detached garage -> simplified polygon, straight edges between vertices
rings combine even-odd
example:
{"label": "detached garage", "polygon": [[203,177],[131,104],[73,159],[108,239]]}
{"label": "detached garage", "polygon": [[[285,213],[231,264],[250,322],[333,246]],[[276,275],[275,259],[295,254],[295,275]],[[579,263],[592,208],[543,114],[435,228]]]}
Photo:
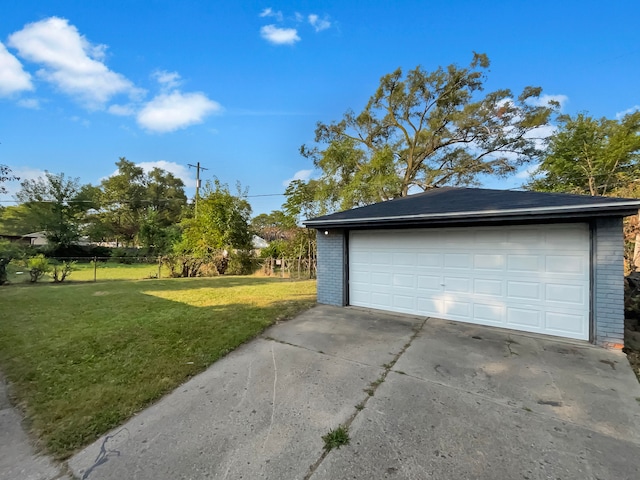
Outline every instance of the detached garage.
{"label": "detached garage", "polygon": [[324,304],[357,306],[551,335],[619,347],[624,342],[623,292],[623,246],[622,217],[638,213],[640,200],[528,192],[447,187],[305,221],[307,227],[318,229],[318,301]]}

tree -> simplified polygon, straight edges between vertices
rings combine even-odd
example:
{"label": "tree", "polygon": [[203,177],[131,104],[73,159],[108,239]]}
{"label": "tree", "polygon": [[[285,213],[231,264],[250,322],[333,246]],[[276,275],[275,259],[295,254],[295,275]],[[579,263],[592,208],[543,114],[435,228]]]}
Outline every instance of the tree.
{"label": "tree", "polygon": [[[147,173],[141,168],[122,156],[117,163],[118,173],[102,181],[102,191],[101,202],[103,206],[95,219],[94,235],[110,237],[127,244],[135,243],[142,225],[149,227],[149,222],[155,223],[152,229],[160,230],[178,223],[187,200],[184,190],[184,183],[172,173],[156,168]],[[149,239],[148,228],[144,238]]]}
{"label": "tree", "polygon": [[279,210],[275,210],[268,214],[261,214],[255,217],[251,221],[251,228],[261,237],[269,242],[291,238],[296,226],[296,219]]}
{"label": "tree", "polygon": [[66,178],[64,173],[54,174],[46,171],[42,178],[24,180],[21,184],[21,188],[16,195],[17,199],[29,210],[30,214],[40,229],[46,232],[46,236],[53,249],[67,248],[78,239],[80,227],[84,213],[93,206],[89,197],[91,189],[89,185],[81,186],[78,178]]}
{"label": "tree", "polygon": [[5,207],[0,206],[0,232],[9,235],[23,235],[40,230],[40,222],[31,209],[27,205],[19,204]]}
{"label": "tree", "polygon": [[537,157],[541,152],[538,139],[534,138],[538,128],[545,125],[559,105],[556,101],[540,106],[541,88],[527,86],[516,99],[510,90],[504,89],[481,95],[490,61],[486,55],[475,53],[468,69],[452,65],[428,73],[418,66],[404,77],[401,68],[382,77],[378,88],[361,113],[347,112],[340,121],[327,124],[319,122],[315,131],[316,147],[301,146],[301,154],[311,159],[322,172],[318,194],[322,198],[331,200],[346,208],[404,196],[416,188],[423,190],[444,185],[474,185],[484,175],[503,176],[515,172],[518,167]]}
{"label": "tree", "polygon": [[19,178],[11,173],[11,169],[6,165],[0,164],[0,194],[6,194],[7,192],[6,188],[1,184],[5,183],[3,182],[20,180]]}
{"label": "tree", "polygon": [[198,217],[187,219],[183,222],[184,228],[181,240],[176,245],[174,250],[178,253],[199,256],[211,255],[223,249],[229,249],[250,250],[252,238],[249,223],[251,208],[243,192],[239,190],[238,195],[231,195],[227,185],[221,183],[216,179],[213,183],[207,182],[200,197],[198,207]]}
{"label": "tree", "polygon": [[639,178],[640,168],[640,110],[617,120],[604,118],[596,119],[581,113],[574,117],[566,115],[559,117],[559,129],[551,138],[546,156],[534,174],[535,178],[527,185],[532,190],[576,193],[594,195],[614,194],[622,189],[627,190]]}

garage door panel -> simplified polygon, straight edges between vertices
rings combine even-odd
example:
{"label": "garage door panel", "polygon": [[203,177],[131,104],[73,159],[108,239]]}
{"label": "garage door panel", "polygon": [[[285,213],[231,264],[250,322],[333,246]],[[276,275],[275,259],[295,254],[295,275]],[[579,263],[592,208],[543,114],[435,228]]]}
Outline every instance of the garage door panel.
{"label": "garage door panel", "polygon": [[518,329],[529,331],[533,328],[537,330],[542,326],[542,313],[534,308],[519,308],[509,307],[507,310],[507,315],[506,322],[508,327]]}
{"label": "garage door panel", "polygon": [[417,302],[417,313],[427,316],[442,317],[444,308],[443,307],[443,300],[438,298],[428,297],[418,297]]}
{"label": "garage door panel", "polygon": [[397,274],[393,274],[393,287],[409,287],[413,289],[415,287],[416,281],[415,275],[403,274],[399,274],[395,273]]}
{"label": "garage door panel", "polygon": [[499,326],[504,323],[505,311],[504,305],[475,303],[473,306],[473,318],[483,324],[489,324]]}
{"label": "garage door panel", "polygon": [[444,268],[464,269],[468,269],[471,267],[470,262],[470,255],[461,253],[444,253]]}
{"label": "garage door panel", "polygon": [[408,266],[415,266],[417,263],[417,255],[414,253],[393,253],[392,258],[392,262],[393,266],[397,267]]}
{"label": "garage door panel", "polygon": [[435,253],[419,253],[417,260],[417,265],[423,267],[433,267],[438,268],[442,266],[442,255],[434,252]]}
{"label": "garage door panel", "polygon": [[393,265],[393,258],[391,252],[384,252],[376,251],[370,253],[370,264],[377,265],[389,267]]}
{"label": "garage door panel", "polygon": [[559,335],[574,338],[579,338],[583,335],[589,333],[584,331],[585,330],[581,315],[577,315],[569,313],[557,312],[545,312],[545,331],[554,332]]}
{"label": "garage door panel", "polygon": [[370,301],[372,306],[380,308],[387,309],[392,306],[392,297],[390,294],[381,292],[371,292],[370,297]]}
{"label": "garage door panel", "polygon": [[473,266],[474,270],[503,271],[505,266],[505,259],[504,255],[498,254],[486,254],[475,254],[473,258]]}
{"label": "garage door panel", "polygon": [[588,267],[587,263],[585,260],[584,255],[570,255],[547,255],[545,261],[545,272],[553,274],[559,273],[562,274],[573,274],[582,275],[587,271]]}
{"label": "garage door panel", "polygon": [[416,298],[413,296],[408,296],[395,294],[392,298],[393,306],[412,312],[416,310]]}
{"label": "garage door panel", "polygon": [[471,313],[471,303],[451,298],[445,298],[443,304],[443,314],[446,315],[446,318],[464,321],[468,321],[472,318]]}
{"label": "garage door panel", "polygon": [[497,297],[502,297],[503,293],[503,281],[499,280],[483,278],[474,278],[474,286],[473,293],[480,295],[487,295]]}
{"label": "garage door panel", "polygon": [[423,290],[431,290],[437,292],[441,292],[441,285],[442,281],[440,275],[418,275],[417,282],[418,280],[418,289]]}
{"label": "garage door panel", "polygon": [[529,301],[534,300],[542,300],[542,290],[540,284],[537,282],[511,281],[507,281],[507,299],[520,300],[525,300]]}
{"label": "garage door panel", "polygon": [[507,262],[508,267],[507,268],[509,272],[534,273],[538,273],[543,265],[543,259],[541,259],[539,255],[519,254],[508,255]]}
{"label": "garage door panel", "polygon": [[507,242],[510,248],[517,249],[528,249],[535,248],[545,241],[545,233],[540,230],[533,230],[530,228],[507,228]]}
{"label": "garage door panel", "polygon": [[587,340],[589,336],[590,283],[589,278],[590,243],[588,226],[584,223],[567,226],[550,225],[538,226],[494,227],[366,231],[351,232],[349,244],[349,262],[350,304],[356,305],[514,329]]}
{"label": "garage door panel", "polygon": [[572,304],[576,306],[584,306],[587,302],[588,285],[573,285],[549,283],[545,285],[545,300],[549,302],[556,302],[564,304]]}
{"label": "garage door panel", "polygon": [[466,293],[471,293],[471,279],[462,277],[450,277],[446,276],[448,277],[444,277],[444,292],[449,293],[447,292]]}
{"label": "garage door panel", "polygon": [[371,279],[371,284],[375,285],[379,285],[388,286],[392,283],[392,276],[390,273],[372,272],[370,277]]}

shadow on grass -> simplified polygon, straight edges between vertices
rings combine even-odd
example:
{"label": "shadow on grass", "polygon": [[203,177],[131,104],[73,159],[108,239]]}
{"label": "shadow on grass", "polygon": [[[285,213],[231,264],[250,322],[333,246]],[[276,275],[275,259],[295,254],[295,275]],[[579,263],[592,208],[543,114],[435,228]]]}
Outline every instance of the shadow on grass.
{"label": "shadow on grass", "polygon": [[[16,402],[24,407],[33,430],[44,442],[49,453],[60,459],[65,458],[124,421],[240,345],[250,340],[277,321],[292,317],[315,303],[315,289],[311,282],[293,282],[261,277],[217,277],[211,278],[112,282],[54,286],[50,288],[0,290],[3,307],[0,311],[0,365],[13,386]],[[193,305],[191,301],[197,295],[206,302]],[[162,297],[152,294],[163,291]]]}

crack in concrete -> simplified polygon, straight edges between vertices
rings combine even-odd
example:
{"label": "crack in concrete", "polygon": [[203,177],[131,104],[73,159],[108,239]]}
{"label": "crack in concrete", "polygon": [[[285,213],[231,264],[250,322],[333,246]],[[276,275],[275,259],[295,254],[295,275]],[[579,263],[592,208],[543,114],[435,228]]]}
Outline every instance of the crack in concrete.
{"label": "crack in concrete", "polygon": [[282,340],[281,340],[268,336],[264,337],[261,337],[265,340],[272,341],[280,344],[302,349],[311,352],[323,355],[358,365],[368,367],[376,367],[378,366],[358,361],[329,353],[322,351],[313,349],[305,346],[292,343]]}
{"label": "crack in concrete", "polygon": [[270,424],[267,433],[267,435],[263,444],[262,449],[264,449],[271,433],[274,421],[276,406],[276,392],[278,375],[277,368],[273,346],[271,343],[271,349],[274,371],[273,393],[272,398],[272,408]]}
{"label": "crack in concrete", "polygon": [[[381,376],[376,380],[370,384],[369,388],[365,390],[369,392],[363,401],[358,404],[354,413],[346,421],[343,426],[348,429],[361,411],[363,411],[370,398],[374,396],[377,389],[382,384],[393,367],[410,346],[415,339],[419,334],[430,317],[426,317],[419,326],[414,326],[413,329],[414,332],[408,341],[394,357],[390,362],[383,365],[384,370]],[[321,464],[331,451],[324,450],[321,456],[314,464],[310,466],[309,471],[302,480],[310,480]]]}

